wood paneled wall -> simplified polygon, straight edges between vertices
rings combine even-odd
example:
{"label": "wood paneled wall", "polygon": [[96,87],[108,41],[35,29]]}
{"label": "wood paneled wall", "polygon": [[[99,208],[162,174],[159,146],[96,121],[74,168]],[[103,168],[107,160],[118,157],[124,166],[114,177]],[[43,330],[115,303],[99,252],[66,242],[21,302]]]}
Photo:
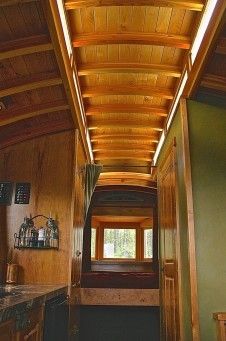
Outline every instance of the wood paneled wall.
{"label": "wood paneled wall", "polygon": [[[53,218],[57,220],[59,224],[60,243],[59,251],[53,250],[14,250],[16,259],[20,266],[19,279],[19,283],[68,283],[70,276],[69,272],[71,247],[70,238],[70,232],[73,222],[73,210],[72,206],[73,202],[74,182],[73,177],[75,165],[74,166],[75,154],[75,132],[73,130],[46,136],[31,140],[12,146],[0,151],[0,179],[15,182],[31,182],[31,196],[29,205],[17,205],[13,203],[7,207],[4,206],[0,207],[0,241],[1,259],[5,260],[7,250],[4,248],[7,243],[7,248],[12,247],[14,242],[14,233],[19,231],[20,224],[22,223],[25,216],[41,214],[49,216],[50,211]],[[38,227],[46,221],[40,219],[37,223]]]}
{"label": "wood paneled wall", "polygon": [[72,238],[73,242],[72,249],[72,258],[71,281],[72,285],[79,287],[81,282],[82,260],[83,240],[84,218],[85,220],[84,201],[85,179],[85,168],[86,160],[80,139],[78,135],[76,135],[76,149],[75,162],[76,166],[75,171],[75,191],[74,214],[74,219],[72,233]]}

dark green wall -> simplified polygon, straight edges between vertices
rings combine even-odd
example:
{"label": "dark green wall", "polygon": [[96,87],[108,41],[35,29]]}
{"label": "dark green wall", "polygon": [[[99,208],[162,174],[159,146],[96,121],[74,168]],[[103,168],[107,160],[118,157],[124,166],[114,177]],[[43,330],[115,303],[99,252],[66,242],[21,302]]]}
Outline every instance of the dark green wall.
{"label": "dark green wall", "polygon": [[226,109],[219,108],[193,101],[188,101],[190,147],[194,206],[196,249],[197,272],[200,322],[201,336],[201,341],[212,341],[216,339],[216,327],[212,317],[213,312],[222,311],[226,311]]}
{"label": "dark green wall", "polygon": [[[188,265],[188,254],[187,247],[188,249],[187,228],[187,211],[185,191],[184,174],[183,152],[182,147],[182,140],[181,119],[178,111],[174,119],[161,152],[158,162],[157,166],[159,165],[165,156],[173,142],[174,138],[176,138],[177,179],[178,183],[178,197],[179,219],[180,239],[182,271],[181,275],[182,293],[183,328],[184,336],[185,341],[191,341],[191,325],[190,292],[189,270]],[[160,253],[161,251],[161,241],[160,243]],[[159,230],[162,228],[159,226]]]}

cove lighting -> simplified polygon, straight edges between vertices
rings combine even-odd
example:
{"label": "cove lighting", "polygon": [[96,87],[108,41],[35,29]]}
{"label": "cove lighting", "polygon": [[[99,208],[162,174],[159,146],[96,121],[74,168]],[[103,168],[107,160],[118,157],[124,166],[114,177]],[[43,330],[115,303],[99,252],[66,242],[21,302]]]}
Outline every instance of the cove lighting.
{"label": "cove lighting", "polygon": [[178,104],[184,89],[188,78],[188,74],[187,71],[186,71],[183,76],[179,89],[170,112],[167,122],[166,126],[167,132],[169,128],[173,119],[174,115],[175,115]]}
{"label": "cove lighting", "polygon": [[[191,51],[191,64],[193,65],[199,50],[210,21],[211,19],[218,0],[208,0],[205,6],[205,7],[199,27],[191,48],[190,53]],[[181,80],[179,88],[170,111],[166,125],[166,132],[168,131],[172,122],[174,116],[176,112],[178,105],[180,99],[184,89],[189,76],[187,71],[185,72],[184,72],[182,77]],[[164,131],[163,131],[153,158],[153,165],[155,166],[156,164],[165,139],[165,135]]]}
{"label": "cove lighting", "polygon": [[165,134],[163,130],[158,144],[157,147],[156,151],[153,158],[153,165],[155,166],[158,159],[159,155],[160,152],[162,147],[165,140]]}
{"label": "cove lighting", "polygon": [[73,54],[73,50],[69,33],[68,28],[67,22],[65,14],[64,5],[62,0],[57,0],[57,4],[60,16],[62,26],[63,30],[64,37],[66,45],[69,58],[70,59]]}
{"label": "cove lighting", "polygon": [[87,128],[86,120],[84,110],[83,104],[81,98],[81,93],[78,84],[79,83],[78,78],[77,72],[74,67],[73,62],[73,49],[69,32],[67,20],[65,12],[64,4],[62,0],[57,0],[57,4],[59,12],[61,24],[62,26],[64,38],[70,63],[72,70],[73,81],[78,101],[80,113],[80,116],[82,120],[82,124],[85,131],[86,142],[87,142],[89,152],[91,161],[93,161],[93,155],[90,138],[89,132]]}
{"label": "cove lighting", "polygon": [[192,64],[193,64],[195,60],[201,44],[206,31],[211,18],[214,10],[218,1],[219,0],[209,0],[206,5],[204,11],[201,22],[196,35],[194,41],[192,45],[191,52],[191,58]]}
{"label": "cove lighting", "polygon": [[92,148],[90,137],[88,129],[86,129],[86,138],[87,142],[90,155],[91,161],[92,163],[94,160]]}

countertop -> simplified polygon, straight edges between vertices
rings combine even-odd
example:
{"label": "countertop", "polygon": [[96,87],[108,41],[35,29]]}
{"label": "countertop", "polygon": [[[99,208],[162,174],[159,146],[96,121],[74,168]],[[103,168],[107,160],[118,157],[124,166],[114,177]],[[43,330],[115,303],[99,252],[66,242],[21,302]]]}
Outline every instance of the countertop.
{"label": "countertop", "polygon": [[67,292],[67,286],[61,285],[40,285],[0,285],[0,290],[5,289],[10,291],[12,290],[14,294],[0,299],[0,323],[2,322],[18,316],[29,310],[39,306],[43,304],[48,300],[59,295]]}

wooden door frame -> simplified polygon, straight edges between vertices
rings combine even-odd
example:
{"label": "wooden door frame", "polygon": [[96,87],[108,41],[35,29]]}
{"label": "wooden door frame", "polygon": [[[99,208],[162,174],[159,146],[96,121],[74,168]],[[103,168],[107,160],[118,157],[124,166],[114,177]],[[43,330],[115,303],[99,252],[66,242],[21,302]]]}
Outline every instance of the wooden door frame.
{"label": "wooden door frame", "polygon": [[[178,272],[177,276],[178,286],[178,305],[179,321],[179,325],[180,341],[184,340],[183,330],[182,325],[183,327],[182,310],[182,300],[181,277],[181,259],[180,238],[180,234],[179,213],[179,209],[178,205],[179,201],[178,187],[178,183],[177,179],[178,179],[177,169],[176,164],[177,166],[176,140],[176,139],[174,136],[173,140],[167,150],[163,159],[160,163],[159,169],[162,170],[168,157],[169,157],[172,152],[173,156],[173,161],[175,170],[174,174],[175,176],[175,201],[176,215],[175,219],[176,223],[176,250],[177,268]],[[160,258],[160,291],[161,303],[163,299],[162,290],[162,265],[161,256]],[[159,228],[159,244],[161,241],[160,235],[161,231],[160,225]],[[161,331],[163,327],[163,323],[162,316],[161,317]],[[161,248],[159,245],[159,252]],[[162,315],[162,311],[161,314]]]}
{"label": "wooden door frame", "polygon": [[196,263],[195,232],[194,216],[193,197],[192,187],[191,164],[190,156],[189,135],[188,117],[187,104],[186,99],[182,98],[180,101],[180,110],[182,129],[182,142],[183,154],[184,172],[185,190],[186,194],[187,214],[188,245],[189,272],[190,280],[191,307],[192,336],[192,341],[200,341],[199,313],[198,306],[198,300],[197,277]]}

